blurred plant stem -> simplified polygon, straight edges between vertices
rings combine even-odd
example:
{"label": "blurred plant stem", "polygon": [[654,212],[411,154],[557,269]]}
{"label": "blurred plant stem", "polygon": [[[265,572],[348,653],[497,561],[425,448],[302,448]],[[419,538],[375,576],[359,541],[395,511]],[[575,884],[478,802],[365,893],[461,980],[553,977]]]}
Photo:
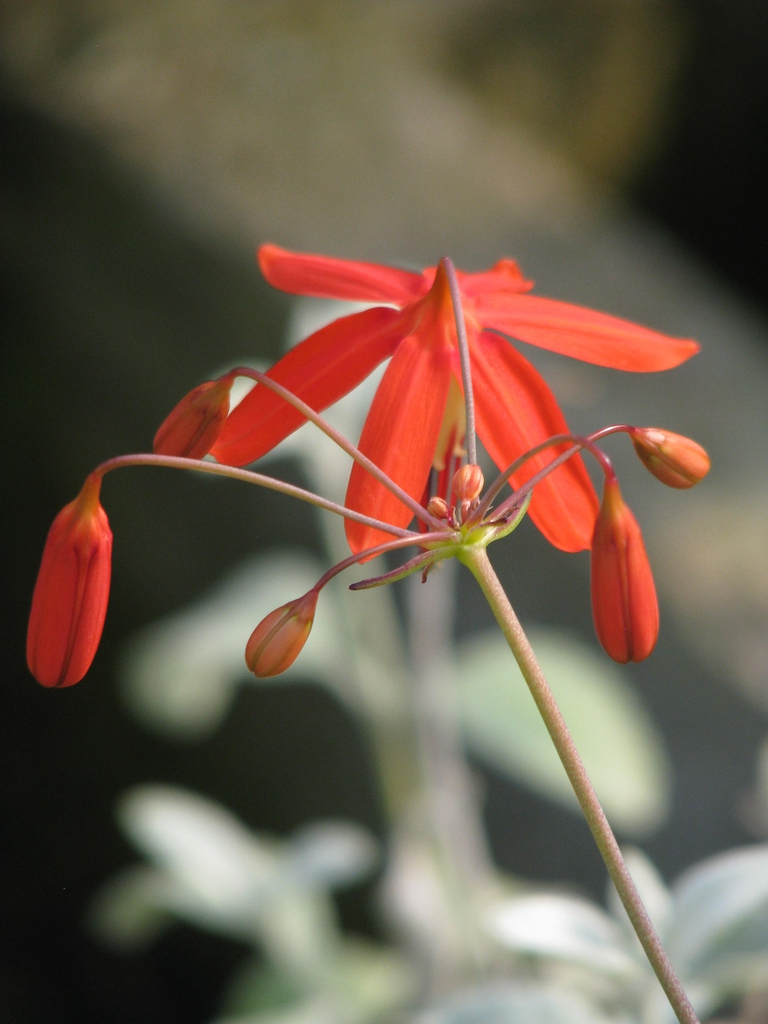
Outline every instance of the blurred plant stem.
{"label": "blurred plant stem", "polygon": [[653,969],[681,1024],[698,1024],[698,1019],[674,971],[642,901],[572,738],[529,642],[490,562],[485,547],[466,547],[459,558],[472,572],[486,597],[525,679],[568,776],[591,831],[619,896]]}
{"label": "blurred plant stem", "polygon": [[491,956],[489,940],[481,925],[480,902],[493,885],[493,871],[480,813],[477,789],[465,757],[459,721],[452,665],[455,577],[455,564],[452,560],[434,567],[426,584],[418,573],[408,579],[407,602],[409,640],[414,682],[413,696],[421,776],[427,813],[432,817],[428,824],[433,837],[441,875],[446,887],[446,900],[461,937],[465,963],[432,964],[432,988],[435,995],[445,984],[455,986],[457,971],[474,975],[473,981],[481,980],[489,969]]}
{"label": "blurred plant stem", "polygon": [[[361,704],[361,720],[366,723],[370,733],[388,824],[393,828],[411,805],[419,788],[419,760],[417,752],[417,739],[412,718],[409,693],[409,668],[395,605],[389,588],[376,588],[352,595],[345,586],[341,594],[348,629],[359,641],[349,645],[350,655],[355,661],[357,688],[354,699]],[[332,561],[340,561],[349,551],[342,523],[331,517],[320,517],[327,549]]]}
{"label": "blurred plant stem", "polygon": [[[408,581],[406,609],[408,647],[404,646],[391,589],[382,587],[355,594],[344,602],[348,628],[358,635],[360,642],[350,645],[352,656],[361,661],[355,674],[360,688],[357,698],[364,706],[363,720],[368,723],[388,822],[393,834],[417,832],[434,862],[453,941],[419,944],[419,955],[424,958],[425,990],[432,997],[456,984],[457,974],[478,982],[487,972],[491,956],[490,940],[481,927],[480,912],[483,896],[494,887],[494,875],[480,813],[477,789],[465,757],[458,718],[452,667],[455,567],[451,561],[434,568],[425,586],[417,574]],[[345,556],[346,541],[340,524],[323,516],[324,537],[332,559]]]}

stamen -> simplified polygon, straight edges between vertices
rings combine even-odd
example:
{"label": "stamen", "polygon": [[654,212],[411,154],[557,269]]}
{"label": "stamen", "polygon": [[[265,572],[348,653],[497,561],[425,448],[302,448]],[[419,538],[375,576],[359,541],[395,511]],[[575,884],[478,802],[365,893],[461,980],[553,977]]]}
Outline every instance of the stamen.
{"label": "stamen", "polygon": [[476,428],[473,389],[466,327],[461,300],[461,296],[455,269],[453,262],[449,257],[444,257],[441,261],[441,265],[445,271],[450,291],[454,314],[462,377],[466,415],[466,435],[467,461],[472,464],[477,464],[476,433]]}

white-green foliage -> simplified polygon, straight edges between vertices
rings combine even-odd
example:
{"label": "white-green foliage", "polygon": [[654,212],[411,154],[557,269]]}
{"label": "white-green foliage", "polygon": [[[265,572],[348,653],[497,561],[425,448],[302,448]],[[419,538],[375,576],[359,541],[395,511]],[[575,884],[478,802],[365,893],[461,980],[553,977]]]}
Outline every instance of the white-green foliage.
{"label": "white-green foliage", "polygon": [[513,984],[492,984],[461,992],[424,1011],[415,1018],[414,1024],[618,1024],[627,1018],[603,1015],[588,999],[576,991],[551,984],[534,983],[530,981],[519,981]]}
{"label": "white-green foliage", "polygon": [[[537,627],[525,630],[570,730],[609,819],[619,831],[637,837],[654,831],[668,814],[670,793],[668,761],[660,737],[621,666],[610,662],[593,647],[562,631]],[[494,629],[471,638],[458,646],[456,675],[464,728],[470,748],[494,767],[539,793],[577,810],[576,797],[545,727],[500,631]]]}
{"label": "white-green foliage", "polygon": [[[739,996],[768,982],[768,845],[732,850],[689,868],[668,890],[648,858],[635,849],[624,853],[641,896],[682,983],[700,1016],[705,1017],[725,1000]],[[552,893],[529,894],[502,901],[489,910],[488,925],[499,941],[512,951],[529,956],[544,964],[567,964],[580,971],[582,985],[592,982],[604,1005],[629,1012],[644,1024],[673,1024],[674,1015],[648,963],[615,892],[611,886],[608,912],[588,901]]]}
{"label": "white-green foliage", "polygon": [[225,1003],[233,1014],[262,1022],[305,1020],[314,1024],[361,1024],[404,1004],[413,994],[415,976],[405,960],[391,948],[346,936],[340,931],[330,890],[353,884],[370,874],[378,859],[378,845],[363,828],[348,822],[317,822],[299,829],[287,842],[251,833],[237,818],[213,802],[178,788],[156,785],[140,787],[128,793],[119,804],[118,820],[123,832],[148,861],[119,874],[98,893],[89,918],[92,928],[105,942],[124,950],[144,946],[175,919],[245,942],[263,957],[248,963],[236,980]]}

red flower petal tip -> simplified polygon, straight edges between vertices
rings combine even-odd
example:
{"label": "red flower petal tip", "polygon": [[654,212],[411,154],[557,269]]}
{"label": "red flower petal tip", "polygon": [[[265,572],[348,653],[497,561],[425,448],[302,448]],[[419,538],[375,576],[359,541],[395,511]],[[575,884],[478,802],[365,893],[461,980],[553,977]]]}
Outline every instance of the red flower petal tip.
{"label": "red flower petal tip", "polygon": [[217,381],[203,383],[186,395],[167,416],[154,437],[153,451],[158,454],[201,459],[210,452],[217,440],[229,412],[230,391],[234,378],[234,374],[228,374]]}
{"label": "red flower petal tip", "polygon": [[297,658],[311,632],[319,592],[313,590],[300,598],[280,607],[265,617],[254,630],[246,646],[245,658],[248,669],[261,679],[280,674],[289,668]]}
{"label": "red flower petal tip", "polygon": [[40,684],[47,687],[66,687],[77,683],[87,672],[93,660],[101,637],[107,608],[111,571],[112,534],[106,514],[99,501],[101,478],[89,476],[79,496],[59,513],[49,531],[34,592],[27,636],[27,661],[29,669]]}
{"label": "red flower petal tip", "polygon": [[663,483],[671,487],[681,489],[689,488],[700,482],[710,469],[710,460],[706,451],[692,439],[672,432],[656,428],[631,428],[630,433],[637,454],[648,470]]}
{"label": "red flower petal tip", "polygon": [[642,661],[650,655],[657,640],[659,625],[659,614],[654,580],[639,526],[633,514],[623,500],[618,483],[614,479],[606,482],[603,499],[593,535],[591,563],[591,587],[593,615],[597,636],[606,652],[617,662]]}

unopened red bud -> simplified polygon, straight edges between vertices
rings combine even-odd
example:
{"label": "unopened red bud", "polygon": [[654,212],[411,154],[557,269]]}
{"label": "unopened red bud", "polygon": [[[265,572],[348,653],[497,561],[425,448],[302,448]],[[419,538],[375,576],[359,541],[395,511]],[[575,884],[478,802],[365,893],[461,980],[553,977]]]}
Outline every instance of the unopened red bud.
{"label": "unopened red bud", "polygon": [[455,474],[452,483],[453,492],[460,501],[472,501],[480,495],[484,484],[484,478],[479,466],[475,464],[465,464]]}
{"label": "unopened red bud", "polygon": [[427,511],[432,515],[441,520],[447,520],[450,512],[447,502],[442,498],[435,496],[430,499],[427,505]]}
{"label": "unopened red bud", "polygon": [[230,391],[234,380],[234,374],[228,374],[218,380],[202,384],[187,394],[170,413],[157,431],[153,443],[153,451],[157,454],[179,456],[200,459],[209,453],[216,441],[229,412]]}
{"label": "unopened red bud", "polygon": [[690,438],[668,431],[657,428],[631,428],[630,433],[637,454],[649,471],[666,485],[675,488],[683,489],[695,486],[710,470],[710,459],[705,450]]}
{"label": "unopened red bud", "polygon": [[28,628],[26,652],[28,667],[38,682],[47,687],[65,687],[75,684],[85,675],[93,660],[101,637],[108,603],[111,569],[112,534],[106,514],[99,501],[101,478],[89,476],[79,496],[58,514],[49,531],[34,592]]}
{"label": "unopened red bud", "polygon": [[618,483],[614,479],[606,482],[603,499],[594,530],[591,559],[591,588],[593,616],[597,635],[606,652],[617,662],[642,661],[652,652],[658,636],[659,616],[655,585],[639,526],[632,512],[624,503]]}
{"label": "unopened red bud", "polygon": [[292,665],[306,642],[312,627],[319,592],[312,590],[300,598],[280,607],[265,617],[254,630],[246,646],[245,659],[248,667],[257,677],[264,678],[280,674]]}

